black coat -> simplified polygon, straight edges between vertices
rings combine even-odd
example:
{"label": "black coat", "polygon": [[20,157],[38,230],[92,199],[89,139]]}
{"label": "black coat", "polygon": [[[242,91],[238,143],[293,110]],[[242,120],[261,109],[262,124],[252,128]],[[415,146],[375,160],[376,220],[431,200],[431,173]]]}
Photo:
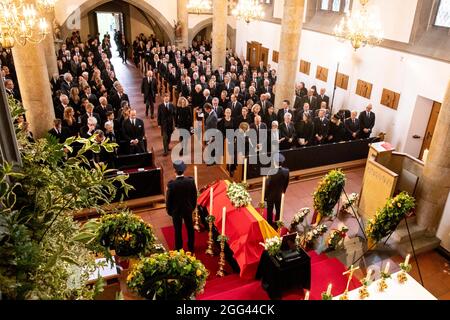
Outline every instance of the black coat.
{"label": "black coat", "polygon": [[132,125],[131,119],[128,119],[123,122],[122,127],[122,136],[124,140],[129,141],[136,139],[137,139],[141,142],[145,136],[145,132],[144,123],[141,119],[135,119],[135,126]]}
{"label": "black coat", "polygon": [[157,86],[155,78],[151,78],[149,83],[148,78],[149,77],[144,77],[142,81],[141,88],[141,93],[144,94],[144,101],[145,103],[149,101],[151,102],[155,102],[155,97],[157,93]]}
{"label": "black coat", "polygon": [[55,128],[53,128],[47,132],[51,135],[58,139],[59,144],[60,143],[64,143],[68,137],[69,138],[71,135],[69,129],[65,127],[62,127],[60,132],[58,133]]}
{"label": "black coat", "polygon": [[326,102],[328,107],[330,107],[330,100],[329,96],[325,95],[324,95],[323,99],[320,95],[318,95],[317,100],[317,105],[319,109],[322,102]]}
{"label": "black coat", "polygon": [[[355,118],[355,119],[354,123],[353,120],[351,118],[347,118],[344,123],[348,140],[354,140],[358,138],[359,137],[360,127],[359,119]],[[356,133],[356,137],[353,137],[353,133]]]}
{"label": "black coat", "polygon": [[307,145],[311,145],[313,143],[314,129],[314,125],[311,121],[309,123],[302,121],[295,123],[296,134],[296,138],[299,139],[304,139],[308,142]]}
{"label": "black coat", "polygon": [[314,136],[317,135],[321,136],[324,138],[326,138],[328,134],[329,122],[330,121],[326,118],[324,118],[323,123],[318,117],[314,119]]}
{"label": "black coat", "polygon": [[178,128],[182,128],[188,130],[193,126],[192,112],[191,108],[187,107],[184,108],[178,107],[176,109],[176,125]]}
{"label": "black coat", "polygon": [[174,180],[169,181],[167,188],[166,197],[166,209],[168,214],[173,217],[178,216],[182,217],[187,215],[191,215],[196,207],[197,197],[197,191],[194,179],[190,177],[178,177]]}
{"label": "black coat", "polygon": [[281,167],[277,169],[274,175],[269,175],[266,184],[266,190],[265,197],[267,202],[273,202],[280,201],[283,193],[285,193],[289,184],[289,169]]}
{"label": "black coat", "polygon": [[158,110],[158,124],[161,128],[161,135],[163,135],[165,131],[169,136],[173,133],[174,129],[176,113],[176,110],[173,104],[169,102],[169,104],[168,102],[169,108],[165,108],[167,107],[163,103],[159,105]]}
{"label": "black coat", "polygon": [[[366,113],[366,111],[360,113],[359,117],[360,127],[360,137],[363,138],[369,138],[372,132],[373,128],[375,124],[375,114],[372,112],[370,112],[370,116],[368,117]],[[370,129],[369,133],[365,133],[362,129]]]}

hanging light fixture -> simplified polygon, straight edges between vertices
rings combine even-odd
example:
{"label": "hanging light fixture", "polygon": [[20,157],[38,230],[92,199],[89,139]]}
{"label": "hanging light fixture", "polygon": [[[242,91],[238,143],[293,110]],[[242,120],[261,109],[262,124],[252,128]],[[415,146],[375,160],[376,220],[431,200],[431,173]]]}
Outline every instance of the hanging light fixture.
{"label": "hanging light fixture", "polygon": [[209,0],[189,0],[187,7],[188,10],[197,14],[204,13],[202,12],[210,11],[212,8],[211,1]]}
{"label": "hanging light fixture", "polygon": [[38,43],[42,41],[49,32],[48,29],[48,24],[46,20],[42,18],[32,1],[26,3],[22,0],[0,0],[0,43],[3,48],[6,49],[12,48],[17,43],[23,46],[27,43]]}
{"label": "hanging light fixture", "polygon": [[349,40],[355,50],[356,50],[367,45],[376,46],[380,44],[383,40],[383,32],[381,27],[381,23],[377,20],[373,14],[369,13],[367,6],[368,0],[360,0],[361,7],[359,11],[356,11],[346,15],[341,21],[340,24],[335,26],[334,31],[335,36],[340,40],[344,41]]}
{"label": "hanging light fixture", "polygon": [[46,12],[51,12],[53,9],[54,11],[55,5],[57,0],[37,0],[37,4],[38,8]]}
{"label": "hanging light fixture", "polygon": [[247,24],[254,20],[258,20],[264,18],[265,14],[264,15],[264,10],[258,0],[240,0],[232,11],[232,15],[241,20],[245,21]]}

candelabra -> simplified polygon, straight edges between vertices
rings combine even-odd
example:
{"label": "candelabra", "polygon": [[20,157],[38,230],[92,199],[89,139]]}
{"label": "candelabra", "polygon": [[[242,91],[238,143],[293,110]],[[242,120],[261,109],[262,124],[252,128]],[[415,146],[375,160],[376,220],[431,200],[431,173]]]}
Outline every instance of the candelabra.
{"label": "candelabra", "polygon": [[194,230],[198,232],[200,231],[199,218],[198,208],[196,207],[194,211]]}
{"label": "candelabra", "polygon": [[209,215],[206,219],[207,223],[208,221],[209,229],[208,246],[206,251],[205,253],[212,256],[214,255],[213,248],[213,242],[214,244],[213,237],[213,224],[215,220],[215,217],[211,215]]}
{"label": "candelabra", "polygon": [[224,274],[225,258],[225,254],[224,249],[225,251],[225,245],[228,239],[226,236],[222,235],[221,234],[218,238],[218,240],[220,243],[221,252],[220,253],[219,265],[219,269],[216,274],[216,275],[220,277],[224,277],[225,273]]}

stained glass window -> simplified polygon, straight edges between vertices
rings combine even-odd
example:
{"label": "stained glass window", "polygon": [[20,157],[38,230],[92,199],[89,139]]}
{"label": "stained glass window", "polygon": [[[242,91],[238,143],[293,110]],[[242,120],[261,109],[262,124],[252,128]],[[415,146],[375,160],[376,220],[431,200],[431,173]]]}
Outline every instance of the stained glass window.
{"label": "stained glass window", "polygon": [[450,28],[450,0],[441,0],[439,4],[439,5],[435,22],[436,27],[437,26]]}

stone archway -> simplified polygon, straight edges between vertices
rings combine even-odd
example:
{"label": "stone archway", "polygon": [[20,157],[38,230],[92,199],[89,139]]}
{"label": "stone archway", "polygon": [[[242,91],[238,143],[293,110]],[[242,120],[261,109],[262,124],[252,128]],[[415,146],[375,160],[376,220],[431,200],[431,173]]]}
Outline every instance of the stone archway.
{"label": "stone archway", "polygon": [[[164,38],[174,44],[175,38],[174,29],[172,25],[163,15],[160,11],[151,5],[144,1],[134,0],[122,0],[122,1],[142,10],[152,18],[158,25],[164,34]],[[112,0],[102,0],[98,1],[87,1],[82,4],[79,8],[81,16],[81,19],[85,18],[91,11],[100,6],[109,2],[112,2]],[[60,25],[66,26],[67,21],[71,15]]]}
{"label": "stone archway", "polygon": [[[204,20],[195,25],[194,27],[189,29],[188,38],[188,43],[191,44],[197,34],[209,26],[212,26],[212,17]],[[227,36],[229,39],[231,43],[231,49],[234,51],[236,47],[236,29],[233,29],[228,23],[227,28]]]}

